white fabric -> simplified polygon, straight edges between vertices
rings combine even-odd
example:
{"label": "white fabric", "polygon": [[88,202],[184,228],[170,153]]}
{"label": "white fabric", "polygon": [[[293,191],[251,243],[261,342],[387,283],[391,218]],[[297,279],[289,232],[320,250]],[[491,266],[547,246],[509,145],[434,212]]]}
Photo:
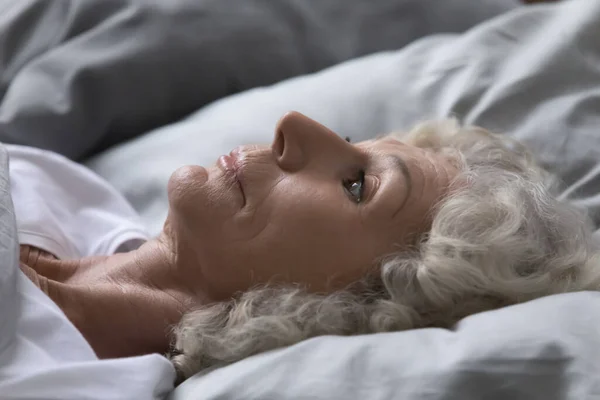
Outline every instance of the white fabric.
{"label": "white fabric", "polygon": [[[9,338],[5,346],[0,348],[0,398],[4,399],[161,399],[171,390],[175,375],[173,367],[167,359],[157,354],[119,359],[99,360],[87,342],[59,308],[21,272],[17,270],[16,293],[0,292],[0,304],[10,304],[19,309],[14,323],[4,319],[9,313],[0,314],[1,335]],[[145,239],[146,235],[139,225],[135,213],[123,198],[103,180],[84,168],[64,158],[49,152],[15,146],[6,146],[10,157],[10,171],[11,191],[21,244],[32,244],[63,258],[69,258],[112,253],[125,245],[130,247]],[[0,269],[17,269],[14,264],[0,263]]]}
{"label": "white fabric", "polygon": [[[205,107],[182,122],[165,127],[102,154],[89,164],[127,196],[153,231],[158,231],[168,209],[164,188],[172,170],[183,164],[208,164],[240,143],[271,142],[276,121],[287,110],[299,110],[356,141],[381,133],[408,128],[419,120],[453,115],[468,124],[477,124],[498,132],[504,132],[526,142],[565,185],[565,198],[574,199],[591,211],[599,228],[600,221],[600,0],[572,0],[551,5],[527,6],[482,24],[462,35],[448,34],[425,38],[397,51],[368,56],[315,74],[233,96]],[[375,399],[501,399],[580,400],[600,397],[600,298],[596,292],[550,297],[519,306],[473,316],[460,323],[454,332],[434,329],[350,338],[318,338],[291,348],[251,358],[186,382],[174,392],[173,399],[279,399],[352,400]],[[140,168],[126,169],[133,159]]]}
{"label": "white fabric", "polygon": [[266,399],[289,400],[301,399],[322,400],[481,400],[580,400],[597,399],[600,393],[600,292],[581,292],[547,297],[523,304],[465,318],[453,330],[425,329],[402,332],[351,337],[323,337],[309,340],[288,348],[259,355],[207,374],[190,378],[174,391],[169,400],[258,400]]}
{"label": "white fabric", "polygon": [[105,181],[89,170],[57,154],[48,151],[22,146],[6,145],[10,160],[11,193],[15,209],[20,244],[32,245],[52,253],[60,259],[74,259],[88,256],[112,254],[120,250],[130,250],[147,240],[148,236],[141,224],[138,215],[124,198]]}

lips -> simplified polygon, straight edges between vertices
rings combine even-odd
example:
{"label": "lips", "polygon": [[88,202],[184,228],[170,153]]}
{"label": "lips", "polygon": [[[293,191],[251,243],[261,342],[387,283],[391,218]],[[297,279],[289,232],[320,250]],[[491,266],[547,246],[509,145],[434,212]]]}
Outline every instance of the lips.
{"label": "lips", "polygon": [[228,155],[224,155],[219,158],[218,163],[219,167],[224,171],[226,175],[230,177],[236,184],[239,189],[242,196],[243,202],[243,207],[246,203],[246,199],[242,184],[238,174],[239,170],[238,153],[235,149]]}

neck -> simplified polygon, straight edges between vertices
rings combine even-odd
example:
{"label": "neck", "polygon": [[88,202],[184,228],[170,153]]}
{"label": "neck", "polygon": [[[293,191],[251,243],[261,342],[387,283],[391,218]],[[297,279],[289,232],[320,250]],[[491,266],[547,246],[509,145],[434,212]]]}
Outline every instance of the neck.
{"label": "neck", "polygon": [[120,357],[168,351],[170,343],[170,333],[172,326],[178,323],[183,313],[191,307],[207,303],[208,299],[184,281],[178,272],[177,257],[167,240],[160,238],[148,242],[135,251],[103,257],[84,258],[76,262],[61,262],[52,269],[47,269],[46,280],[47,293],[56,302],[87,340],[100,358]]}

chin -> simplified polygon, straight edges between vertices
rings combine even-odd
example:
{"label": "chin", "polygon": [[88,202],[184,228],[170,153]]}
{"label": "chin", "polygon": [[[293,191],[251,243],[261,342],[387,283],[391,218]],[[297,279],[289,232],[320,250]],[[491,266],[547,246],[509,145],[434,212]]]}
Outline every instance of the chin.
{"label": "chin", "polygon": [[208,183],[209,177],[209,173],[204,167],[193,165],[189,165],[178,168],[171,176],[168,183],[167,189],[170,211],[174,211],[178,215],[184,215],[197,212],[198,208],[198,204],[202,204],[201,195],[205,190],[202,188]]}
{"label": "chin", "polygon": [[170,177],[167,190],[170,198],[172,193],[176,193],[184,190],[187,188],[205,184],[208,180],[209,174],[206,168],[198,165],[186,165],[175,170]]}

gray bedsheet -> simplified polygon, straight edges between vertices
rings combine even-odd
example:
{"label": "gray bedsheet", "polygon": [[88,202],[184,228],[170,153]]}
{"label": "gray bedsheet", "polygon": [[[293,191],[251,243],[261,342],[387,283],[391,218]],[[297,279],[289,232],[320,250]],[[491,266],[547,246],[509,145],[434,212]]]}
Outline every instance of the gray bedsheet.
{"label": "gray bedsheet", "polygon": [[172,171],[183,164],[208,164],[240,143],[271,142],[276,121],[287,110],[298,110],[326,124],[342,135],[351,137],[356,141],[381,133],[407,128],[423,119],[454,116],[468,124],[476,124],[521,139],[531,147],[542,163],[559,177],[563,196],[588,209],[598,228],[600,220],[600,3],[595,0],[572,0],[553,6],[524,7],[484,23],[463,34],[435,35],[418,41],[400,50],[380,53],[353,60],[312,75],[292,79],[267,88],[260,88],[224,99],[205,107],[181,122],[154,130],[143,137],[104,153],[90,162],[90,166],[120,189],[141,213],[154,234],[161,229],[167,210],[165,186]]}
{"label": "gray bedsheet", "polygon": [[136,136],[152,128],[171,122],[219,98],[254,87],[270,84],[289,77],[314,72],[345,60],[382,50],[400,48],[418,37],[437,32],[461,32],[481,21],[516,7],[520,0],[466,0],[105,0],[0,0],[0,141],[50,149],[79,160],[99,150]]}
{"label": "gray bedsheet", "polygon": [[[422,119],[453,115],[467,123],[474,123],[520,138],[533,147],[541,161],[563,181],[563,196],[586,207],[600,224],[600,120],[600,2],[596,0],[571,0],[558,5],[521,8],[480,25],[461,35],[451,33],[424,38],[402,49],[371,55],[313,74],[225,98],[204,107],[181,122],[155,129],[151,133],[98,155],[87,164],[124,192],[142,215],[153,233],[159,231],[167,210],[165,186],[172,169],[187,163],[207,164],[239,143],[270,142],[277,117],[289,109],[299,110],[358,140],[391,130],[403,129]],[[173,399],[385,399],[586,399],[600,396],[600,373],[600,300],[597,292],[558,295],[464,319],[453,330],[431,329],[350,338],[320,337],[283,350],[266,353],[187,381],[172,395]],[[144,31],[150,37],[179,30],[138,10],[179,18],[174,21],[186,25],[177,5],[215,6],[218,1],[107,1],[93,13],[95,1],[59,3],[87,13],[65,16],[69,28],[56,35],[53,22],[63,11],[42,1],[12,3],[12,13],[0,13],[0,26],[15,15],[35,21],[46,30],[30,29],[25,36],[61,49],[54,39],[70,36],[61,51],[25,47],[12,39],[0,59],[11,60],[2,71],[3,102],[0,106],[0,137],[56,149],[77,158],[101,145],[135,135],[222,95],[228,85],[210,83],[206,71],[229,72],[240,60],[216,63],[209,57],[210,70],[198,61],[185,68],[186,50],[195,50],[194,41],[184,34],[181,42],[166,41],[180,50],[172,53],[167,63],[149,47],[142,46],[139,62],[133,57],[120,65],[118,52],[103,51],[102,43],[112,43],[104,31],[118,26],[123,48],[136,49],[150,39],[137,37],[135,27],[154,20],[156,30]],[[13,236],[0,238],[9,248],[17,245]],[[15,262],[16,249],[5,253],[7,262]],[[154,85],[152,71],[165,72]],[[91,67],[71,70],[68,62]],[[262,66],[261,61],[248,58],[249,66]],[[187,79],[196,71],[198,81]],[[0,286],[10,281],[0,276]],[[82,43],[93,45],[88,53]],[[148,87],[132,90],[142,82]],[[246,4],[269,4],[250,0]],[[26,12],[18,10],[38,4]],[[91,24],[95,28],[82,35]]]}
{"label": "gray bedsheet", "polygon": [[[558,5],[522,8],[482,24],[461,35],[450,34],[427,37],[397,51],[385,52],[354,60],[318,73],[226,98],[202,109],[185,120],[163,128],[98,156],[88,164],[127,194],[155,233],[160,229],[167,207],[164,187],[172,169],[187,163],[207,164],[239,143],[270,142],[277,118],[286,111],[294,108],[331,126],[342,135],[358,140],[392,130],[403,129],[422,119],[455,116],[466,123],[477,124],[518,138],[528,143],[542,162],[562,181],[562,196],[588,209],[598,227],[600,219],[600,0],[571,0]],[[430,329],[349,338],[329,337],[316,338],[282,350],[266,353],[187,381],[173,393],[172,400],[211,399],[302,399],[437,399],[583,400],[600,397],[600,328],[598,315],[600,300],[598,293],[577,293],[551,297],[466,318],[452,330]],[[127,169],[134,159],[141,170]]]}
{"label": "gray bedsheet", "polygon": [[312,339],[291,347],[250,358],[208,374],[191,378],[174,391],[169,400],[295,400],[299,399],[322,400],[592,400],[600,397],[600,321],[600,293],[583,292],[552,296],[496,311],[477,314],[462,320],[453,330],[429,329],[352,337],[324,337]]}
{"label": "gray bedsheet", "polygon": [[0,354],[5,354],[9,351],[15,336],[15,327],[20,307],[17,294],[17,275],[19,259],[19,251],[14,210],[10,190],[8,167],[8,156],[4,146],[0,145]]}

